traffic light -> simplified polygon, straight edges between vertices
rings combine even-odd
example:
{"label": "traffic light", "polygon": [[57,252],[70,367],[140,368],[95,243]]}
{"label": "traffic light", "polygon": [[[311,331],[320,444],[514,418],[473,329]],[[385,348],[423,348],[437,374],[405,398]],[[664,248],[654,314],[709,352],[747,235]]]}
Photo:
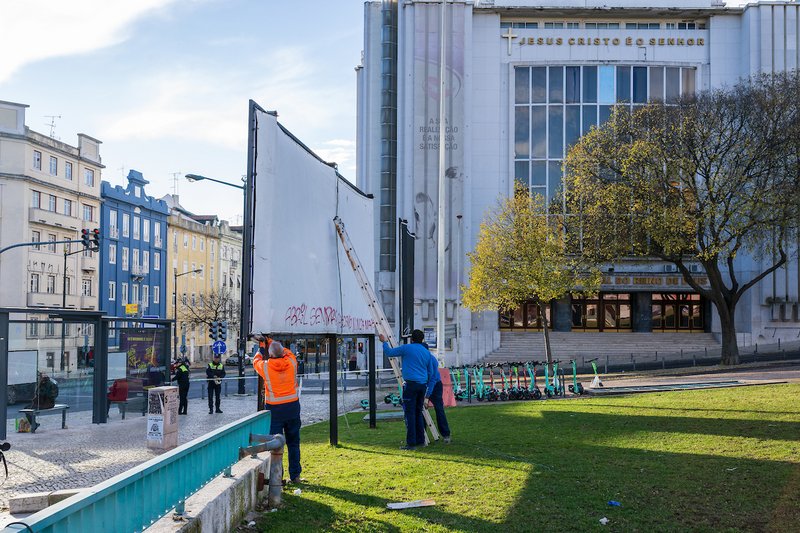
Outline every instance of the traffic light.
{"label": "traffic light", "polygon": [[97,227],[95,229],[91,231],[91,238],[92,244],[96,251],[99,251],[100,247],[100,231]]}
{"label": "traffic light", "polygon": [[84,247],[88,249],[89,248],[91,248],[90,234],[90,230],[86,229],[82,229],[81,232],[81,241]]}
{"label": "traffic light", "polygon": [[209,336],[212,341],[214,341],[218,340],[219,334],[219,323],[215,321],[210,324]]}
{"label": "traffic light", "polygon": [[228,329],[227,321],[222,321],[219,326],[219,339],[223,341],[227,341],[227,327]]}

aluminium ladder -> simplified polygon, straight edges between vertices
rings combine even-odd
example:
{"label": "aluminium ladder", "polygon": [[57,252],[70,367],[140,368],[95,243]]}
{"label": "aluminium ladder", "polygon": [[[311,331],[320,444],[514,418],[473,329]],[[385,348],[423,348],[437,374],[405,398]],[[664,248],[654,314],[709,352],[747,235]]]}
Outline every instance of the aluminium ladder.
{"label": "aluminium ladder", "polygon": [[[386,337],[391,346],[397,346],[397,342],[392,329],[382,309],[378,303],[374,290],[359,260],[342,221],[337,215],[333,220],[337,232],[361,290],[363,296],[369,308],[378,332]],[[430,431],[433,440],[438,440],[440,436],[437,428],[433,421],[427,408],[423,408],[423,415],[427,426]],[[389,361],[398,382],[402,387],[402,375],[398,358],[389,356]],[[427,432],[425,432],[425,441],[427,445],[430,441]]]}

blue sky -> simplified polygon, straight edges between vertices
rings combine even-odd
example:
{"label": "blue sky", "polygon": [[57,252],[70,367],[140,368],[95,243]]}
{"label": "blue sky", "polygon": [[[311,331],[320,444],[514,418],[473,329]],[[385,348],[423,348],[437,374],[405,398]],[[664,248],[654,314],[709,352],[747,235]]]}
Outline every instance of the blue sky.
{"label": "blue sky", "polygon": [[263,0],[0,0],[0,17],[6,20],[0,42],[0,100],[28,104],[26,124],[32,129],[49,135],[49,115],[57,115],[55,137],[74,146],[79,132],[102,140],[103,180],[122,185],[128,169],[140,170],[150,182],[147,193],[159,197],[173,191],[173,173],[181,172],[178,190],[184,207],[199,214],[215,213],[234,222],[241,211],[241,194],[234,189],[207,183],[189,183],[181,176],[190,172],[229,181],[238,181],[246,168],[247,103],[251,98],[266,109],[278,111],[279,121],[325,160],[338,162],[341,174],[355,182],[356,68],[360,61],[363,36],[363,0],[306,0],[302,2]]}

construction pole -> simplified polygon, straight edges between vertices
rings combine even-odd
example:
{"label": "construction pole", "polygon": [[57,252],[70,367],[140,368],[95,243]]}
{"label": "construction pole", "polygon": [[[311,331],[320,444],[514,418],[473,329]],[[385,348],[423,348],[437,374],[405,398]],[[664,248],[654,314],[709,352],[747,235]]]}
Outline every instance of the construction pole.
{"label": "construction pole", "polygon": [[440,27],[440,64],[439,75],[440,79],[439,98],[439,120],[438,124],[439,138],[438,215],[437,304],[437,354],[440,364],[444,364],[445,344],[445,327],[446,311],[445,288],[445,264],[446,214],[445,147],[446,132],[445,121],[445,65],[446,57],[445,48],[446,40],[445,29],[446,0],[441,0]]}

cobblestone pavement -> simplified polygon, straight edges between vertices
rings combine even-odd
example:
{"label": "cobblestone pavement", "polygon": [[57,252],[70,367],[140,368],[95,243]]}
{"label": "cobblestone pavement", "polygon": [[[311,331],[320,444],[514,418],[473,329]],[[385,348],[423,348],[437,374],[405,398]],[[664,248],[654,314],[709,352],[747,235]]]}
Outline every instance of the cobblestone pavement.
{"label": "cobblestone pavement", "polygon": [[[111,407],[109,423],[100,425],[91,424],[91,411],[68,413],[66,429],[61,430],[61,414],[45,416],[37,419],[41,425],[35,434],[15,432],[13,420],[7,424],[8,440],[13,447],[6,454],[9,472],[8,479],[0,482],[0,527],[12,519],[8,511],[8,501],[10,497],[22,494],[93,486],[160,454],[146,448],[146,418],[137,413],[128,413],[124,422],[116,407]],[[206,433],[254,412],[256,399],[251,395],[246,397],[231,396],[222,398],[221,406],[223,414],[208,414],[206,399],[190,399],[187,416],[179,417],[179,444],[183,444]],[[305,392],[301,398],[301,415],[304,426],[329,419],[329,398],[327,394]],[[366,396],[366,389],[339,394],[339,414],[358,408],[360,400]]]}

